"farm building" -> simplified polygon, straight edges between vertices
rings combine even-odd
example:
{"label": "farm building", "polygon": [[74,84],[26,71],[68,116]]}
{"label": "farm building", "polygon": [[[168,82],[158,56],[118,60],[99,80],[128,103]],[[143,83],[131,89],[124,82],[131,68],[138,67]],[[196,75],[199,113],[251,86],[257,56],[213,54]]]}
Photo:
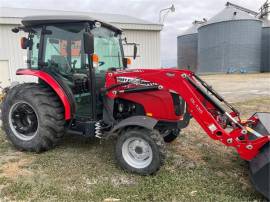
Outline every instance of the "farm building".
{"label": "farm building", "polygon": [[[15,75],[16,69],[26,67],[26,52],[19,47],[20,39],[24,35],[23,31],[16,34],[10,30],[14,27],[20,25],[22,18],[26,16],[41,15],[83,15],[109,22],[115,25],[123,30],[128,42],[134,42],[138,44],[138,55],[135,61],[132,61],[132,67],[156,68],[161,66],[160,61],[160,32],[162,28],[162,25],[146,21],[136,18],[128,16],[115,14],[111,14],[80,12],[67,11],[34,9],[18,8],[12,8],[0,7],[0,70],[1,68],[0,81],[2,82],[2,86],[6,86],[15,81],[21,82],[25,80],[25,77],[19,77]],[[132,46],[124,46],[126,57],[131,57],[133,54],[133,50]]]}

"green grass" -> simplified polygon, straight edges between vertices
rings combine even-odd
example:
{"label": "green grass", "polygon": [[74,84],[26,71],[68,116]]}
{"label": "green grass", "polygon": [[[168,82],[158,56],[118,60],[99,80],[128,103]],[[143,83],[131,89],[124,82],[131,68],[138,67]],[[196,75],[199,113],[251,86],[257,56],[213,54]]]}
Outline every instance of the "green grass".
{"label": "green grass", "polygon": [[[184,130],[182,135],[172,144],[168,144],[168,157],[166,162],[159,172],[152,176],[142,176],[126,173],[117,166],[114,157],[114,148],[115,140],[103,141],[93,140],[75,136],[67,135],[58,147],[53,150],[40,154],[26,153],[16,152],[12,145],[5,141],[3,131],[0,135],[0,201],[4,200],[41,201],[102,201],[108,198],[122,199],[120,201],[256,201],[262,201],[263,199],[252,187],[248,179],[248,169],[246,163],[238,157],[237,153],[231,148],[227,148],[219,143],[210,139],[199,127],[195,122],[192,122],[190,127]],[[247,117],[252,110],[256,111],[260,105],[259,109],[267,111],[270,103],[270,97],[265,99],[253,100],[243,103],[236,103]],[[30,171],[31,174],[27,175],[18,176],[14,178],[5,175],[6,171],[2,165],[10,164],[23,159],[32,159],[27,163],[20,167],[20,169]]]}

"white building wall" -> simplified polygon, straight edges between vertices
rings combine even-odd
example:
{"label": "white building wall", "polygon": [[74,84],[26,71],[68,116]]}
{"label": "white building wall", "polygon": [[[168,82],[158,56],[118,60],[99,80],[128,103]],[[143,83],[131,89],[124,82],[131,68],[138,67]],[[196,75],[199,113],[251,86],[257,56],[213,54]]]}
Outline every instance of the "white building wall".
{"label": "white building wall", "polygon": [[134,68],[159,68],[161,67],[160,54],[160,33],[159,31],[131,30],[124,30],[124,34],[127,38],[127,42],[132,43],[137,43],[138,45],[138,51],[136,60],[133,61],[133,46],[124,46],[124,50],[125,54],[126,57],[130,57],[132,59],[132,63],[131,67]]}
{"label": "white building wall", "polygon": [[[0,25],[0,60],[7,61],[9,65],[10,79],[11,82],[18,81],[20,82],[25,81],[33,81],[32,77],[30,76],[24,77],[26,76],[16,76],[16,70],[20,68],[26,68],[26,61],[27,55],[26,50],[24,50],[20,48],[20,38],[26,35],[22,32],[20,32],[16,34],[11,31],[11,29],[15,27],[15,25]],[[1,69],[0,72],[1,74]]]}

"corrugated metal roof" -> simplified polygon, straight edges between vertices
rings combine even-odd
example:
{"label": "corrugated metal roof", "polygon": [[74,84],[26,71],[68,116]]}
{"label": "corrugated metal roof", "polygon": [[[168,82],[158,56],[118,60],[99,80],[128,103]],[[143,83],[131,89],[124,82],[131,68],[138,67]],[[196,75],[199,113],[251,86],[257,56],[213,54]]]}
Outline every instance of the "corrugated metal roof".
{"label": "corrugated metal roof", "polygon": [[[93,18],[99,19],[103,21],[108,22],[115,24],[141,25],[145,25],[143,27],[146,25],[151,25],[151,29],[155,30],[159,30],[163,29],[161,24],[151,22],[137,18],[131,16],[116,14],[101,13],[87,12],[72,11],[54,10],[37,9],[21,8],[0,7],[0,16],[3,20],[1,21],[6,22],[13,22],[15,23],[19,21],[15,20],[14,19],[14,18],[21,19],[24,17],[28,16],[41,15],[85,15],[89,16]],[[6,20],[6,18],[10,19],[11,20]]]}
{"label": "corrugated metal roof", "polygon": [[208,20],[209,21],[202,26],[204,26],[210,24],[222,22],[226,21],[239,20],[258,20],[255,16],[244,11],[238,9],[234,7],[229,5],[216,15]]}

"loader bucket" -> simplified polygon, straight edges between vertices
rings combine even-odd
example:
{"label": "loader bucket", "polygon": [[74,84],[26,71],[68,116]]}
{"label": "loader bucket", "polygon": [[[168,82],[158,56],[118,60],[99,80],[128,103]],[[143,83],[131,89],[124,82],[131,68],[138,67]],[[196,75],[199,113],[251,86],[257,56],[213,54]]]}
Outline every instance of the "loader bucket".
{"label": "loader bucket", "polygon": [[[270,143],[266,143],[268,144],[264,145],[259,154],[253,159],[249,162],[250,171],[250,175],[251,181],[256,189],[267,198],[270,199]],[[256,113],[255,116],[257,116],[259,120],[258,124],[253,129],[260,133],[264,135],[270,135],[270,113]]]}

